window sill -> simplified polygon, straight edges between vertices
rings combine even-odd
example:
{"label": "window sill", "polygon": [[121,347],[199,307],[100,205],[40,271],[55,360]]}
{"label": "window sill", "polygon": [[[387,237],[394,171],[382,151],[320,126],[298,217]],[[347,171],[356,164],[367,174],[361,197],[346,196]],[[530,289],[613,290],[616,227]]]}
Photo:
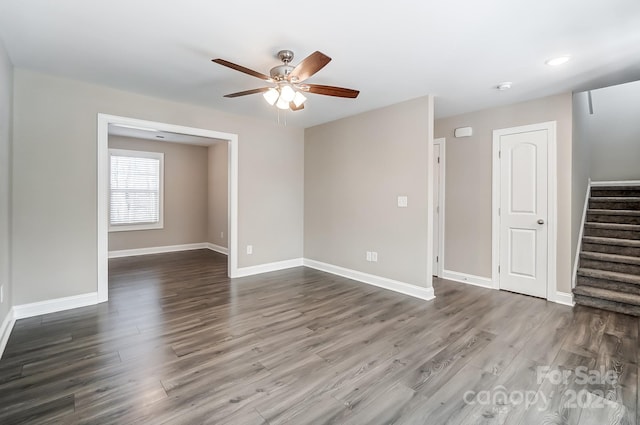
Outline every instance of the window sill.
{"label": "window sill", "polygon": [[145,224],[127,225],[109,226],[108,232],[111,232],[137,231],[148,230],[157,230],[165,228],[162,223],[153,223],[151,224]]}

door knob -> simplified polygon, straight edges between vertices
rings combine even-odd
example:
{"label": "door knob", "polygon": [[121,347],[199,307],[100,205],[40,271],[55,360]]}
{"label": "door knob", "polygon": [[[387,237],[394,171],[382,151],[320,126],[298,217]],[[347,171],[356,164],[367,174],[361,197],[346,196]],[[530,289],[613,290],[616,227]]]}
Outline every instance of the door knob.
{"label": "door knob", "polygon": [[544,220],[542,219],[538,219],[537,222],[539,225],[543,225],[544,224]]}

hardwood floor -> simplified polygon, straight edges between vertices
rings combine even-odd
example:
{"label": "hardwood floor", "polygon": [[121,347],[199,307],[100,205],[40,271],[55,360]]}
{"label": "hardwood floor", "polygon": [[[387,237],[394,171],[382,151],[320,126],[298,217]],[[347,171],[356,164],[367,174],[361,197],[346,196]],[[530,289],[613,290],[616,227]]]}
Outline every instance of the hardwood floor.
{"label": "hardwood floor", "polygon": [[[226,257],[206,250],[110,260],[110,299],[109,303],[17,321],[0,364],[0,424],[272,424],[580,424],[637,424],[638,393],[638,318],[579,306],[574,309],[525,296],[435,280],[436,300],[427,302],[307,268],[298,268],[230,281],[226,276]],[[584,380],[579,371],[599,371],[615,370],[618,380]],[[539,367],[547,367],[550,373],[541,376]]]}

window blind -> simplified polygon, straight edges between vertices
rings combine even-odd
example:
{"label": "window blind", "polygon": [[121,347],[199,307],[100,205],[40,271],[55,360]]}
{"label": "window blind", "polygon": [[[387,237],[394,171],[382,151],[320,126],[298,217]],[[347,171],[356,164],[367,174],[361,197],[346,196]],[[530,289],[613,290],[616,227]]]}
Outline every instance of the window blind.
{"label": "window blind", "polygon": [[158,223],[160,219],[160,204],[161,158],[123,155],[111,153],[110,158],[110,224],[114,226]]}

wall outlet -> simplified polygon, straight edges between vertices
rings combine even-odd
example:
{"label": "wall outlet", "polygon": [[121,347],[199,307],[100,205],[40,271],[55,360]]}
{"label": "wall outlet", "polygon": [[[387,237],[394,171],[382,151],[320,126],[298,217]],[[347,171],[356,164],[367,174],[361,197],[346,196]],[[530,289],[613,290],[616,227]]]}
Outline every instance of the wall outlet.
{"label": "wall outlet", "polygon": [[378,253],[376,252],[371,252],[371,261],[373,262],[377,262],[378,260]]}
{"label": "wall outlet", "polygon": [[397,199],[397,203],[398,207],[402,207],[403,208],[408,206],[408,197],[406,196],[398,196]]}
{"label": "wall outlet", "polygon": [[372,252],[368,251],[366,253],[366,260],[370,262],[372,261]]}
{"label": "wall outlet", "polygon": [[223,239],[224,239],[224,232],[220,232],[220,238]]}
{"label": "wall outlet", "polygon": [[247,245],[246,250],[247,254],[250,255],[253,253],[253,249],[252,245]]}

